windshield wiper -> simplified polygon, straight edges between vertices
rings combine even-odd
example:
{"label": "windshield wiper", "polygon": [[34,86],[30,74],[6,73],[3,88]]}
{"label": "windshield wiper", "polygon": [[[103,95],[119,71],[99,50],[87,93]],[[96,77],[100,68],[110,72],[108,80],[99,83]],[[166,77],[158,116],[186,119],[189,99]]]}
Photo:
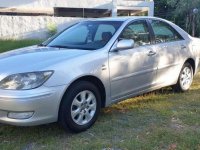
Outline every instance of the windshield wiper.
{"label": "windshield wiper", "polygon": [[59,48],[63,48],[72,49],[74,49],[67,46],[57,45],[53,45],[48,47]]}
{"label": "windshield wiper", "polygon": [[45,47],[46,45],[42,43],[41,43],[36,46],[41,46]]}
{"label": "windshield wiper", "polygon": [[73,49],[86,50],[96,50],[94,48],[90,48],[78,47],[72,47],[59,45],[55,45],[49,46],[47,44],[48,47],[59,48]]}
{"label": "windshield wiper", "polygon": [[87,50],[97,50],[94,48],[78,48],[76,49]]}

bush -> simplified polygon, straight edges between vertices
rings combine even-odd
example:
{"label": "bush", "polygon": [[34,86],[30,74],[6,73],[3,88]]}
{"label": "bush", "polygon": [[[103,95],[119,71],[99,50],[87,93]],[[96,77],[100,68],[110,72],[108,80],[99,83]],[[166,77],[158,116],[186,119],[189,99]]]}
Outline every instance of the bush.
{"label": "bush", "polygon": [[57,32],[57,27],[55,23],[51,22],[52,23],[48,23],[47,26],[48,33],[48,37],[50,37],[56,34]]}

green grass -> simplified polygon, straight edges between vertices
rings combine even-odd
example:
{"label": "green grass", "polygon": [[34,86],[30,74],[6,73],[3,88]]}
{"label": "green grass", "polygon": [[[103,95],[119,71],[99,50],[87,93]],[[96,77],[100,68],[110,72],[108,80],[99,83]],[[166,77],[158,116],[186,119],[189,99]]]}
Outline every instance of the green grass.
{"label": "green grass", "polygon": [[16,40],[18,41],[14,40],[0,40],[0,52],[4,52],[8,50],[12,50],[14,49],[23,47],[37,44],[41,43],[41,40]]}
{"label": "green grass", "polygon": [[[109,107],[102,110],[101,114],[98,120],[92,128],[82,133],[77,134],[67,133],[62,130],[56,123],[33,127],[18,127],[6,125],[0,125],[0,149],[9,149],[11,150],[16,149],[39,150],[43,149],[48,150],[61,149],[78,150],[76,149],[87,150],[120,150],[118,149],[127,150],[171,150],[200,150],[200,73],[195,78],[194,82],[190,91],[185,93],[173,93],[170,88],[167,88],[141,96],[127,100]],[[26,42],[21,42],[24,44],[17,44],[17,40],[11,44],[17,47],[26,45]],[[6,43],[4,46],[4,50],[10,49],[10,45],[6,46]],[[14,46],[11,47],[13,50]]]}

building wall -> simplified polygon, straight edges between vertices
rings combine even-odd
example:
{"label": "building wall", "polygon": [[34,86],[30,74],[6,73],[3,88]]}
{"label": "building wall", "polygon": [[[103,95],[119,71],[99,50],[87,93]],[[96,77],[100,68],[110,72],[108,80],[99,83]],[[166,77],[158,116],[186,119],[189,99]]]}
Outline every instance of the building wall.
{"label": "building wall", "polygon": [[[112,10],[112,16],[117,16],[117,9],[120,8],[137,9],[135,10],[146,8],[144,9],[149,9],[149,15],[152,16],[153,14],[154,4],[152,0],[145,0],[141,1],[131,0],[0,0],[0,8],[10,9],[14,9],[19,8],[26,11],[28,10],[33,12],[39,10],[45,10],[48,12],[52,12],[54,7],[63,7],[86,8],[96,8],[107,9]],[[17,39],[20,38],[47,38],[47,32],[48,34],[47,26],[50,24],[55,23],[59,31],[77,21],[82,18],[64,17],[42,16],[16,16],[0,15],[0,39],[13,38]]]}
{"label": "building wall", "polygon": [[0,0],[0,7],[33,7],[37,8],[38,7],[73,7],[77,8],[78,7],[83,8],[81,7],[90,8],[96,8],[100,7],[107,8],[111,8],[112,6],[112,0]]}
{"label": "building wall", "polygon": [[11,39],[9,38],[16,39],[43,39],[48,38],[48,31],[47,26],[51,24],[56,24],[57,26],[58,31],[60,31],[72,24],[76,22],[82,18],[63,17],[40,16],[0,16],[0,38],[3,39]]}
{"label": "building wall", "polygon": [[[59,31],[73,23],[81,19],[81,18],[66,17],[62,17],[40,16],[12,16],[0,15],[0,38],[2,39],[13,38],[17,39],[26,38],[46,38],[48,35],[48,30],[47,28],[48,24],[54,23],[57,24],[58,31]],[[53,11],[52,7],[65,7],[86,8],[97,8],[112,9],[112,0],[0,0],[0,7],[5,8],[24,8],[24,10],[26,10],[30,8],[31,12],[35,8],[36,11],[43,8],[51,8],[46,10],[48,11]]]}

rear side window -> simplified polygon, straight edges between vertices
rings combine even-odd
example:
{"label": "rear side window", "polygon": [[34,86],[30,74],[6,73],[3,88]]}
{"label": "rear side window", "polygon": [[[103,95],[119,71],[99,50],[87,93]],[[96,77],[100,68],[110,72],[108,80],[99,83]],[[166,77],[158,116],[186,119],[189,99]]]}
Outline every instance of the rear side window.
{"label": "rear side window", "polygon": [[155,35],[155,39],[156,43],[160,43],[171,42],[181,40],[183,39],[179,33],[172,27],[168,24],[164,22],[157,20],[152,20],[150,21]]}
{"label": "rear side window", "polygon": [[126,27],[125,28],[122,33],[120,37],[122,39],[133,39],[135,43],[135,47],[146,45],[150,45],[151,44],[150,41],[150,35],[148,29],[148,27],[146,21],[137,21],[132,23]]}

